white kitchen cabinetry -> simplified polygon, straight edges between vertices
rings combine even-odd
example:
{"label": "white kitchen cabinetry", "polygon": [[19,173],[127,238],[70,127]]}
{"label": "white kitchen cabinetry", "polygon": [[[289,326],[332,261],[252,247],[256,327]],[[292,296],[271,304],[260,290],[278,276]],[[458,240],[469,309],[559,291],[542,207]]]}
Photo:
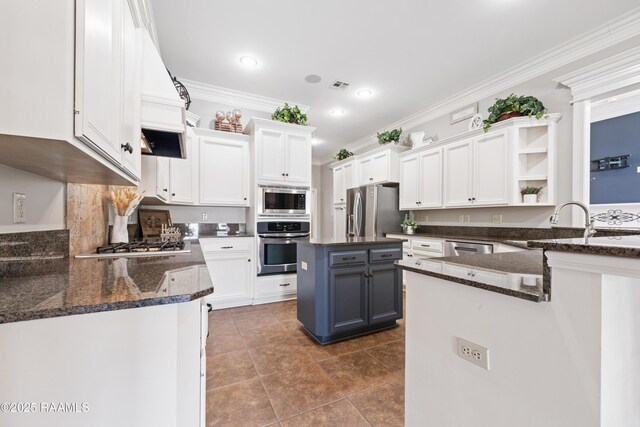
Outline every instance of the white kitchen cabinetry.
{"label": "white kitchen cabinetry", "polygon": [[0,58],[11,58],[3,64],[3,80],[9,82],[0,99],[0,149],[3,153],[0,163],[59,181],[124,185],[138,184],[140,177],[138,167],[140,152],[133,137],[135,132],[140,133],[139,115],[140,93],[140,31],[135,26],[128,3],[124,0],[62,0],[54,2],[25,1],[3,3],[0,21],[0,38],[12,42],[0,44]]}
{"label": "white kitchen cabinetry", "polygon": [[330,166],[333,171],[333,192],[334,204],[342,204],[346,203],[346,191],[354,186],[355,178],[355,163],[351,160],[346,161],[346,160]]}
{"label": "white kitchen cabinetry", "polygon": [[185,146],[187,153],[187,159],[144,156],[142,185],[146,195],[157,198],[166,203],[187,205],[248,207],[250,190],[250,169],[249,138],[245,135],[195,128],[188,128]]}
{"label": "white kitchen cabinetry", "polygon": [[281,275],[260,276],[256,278],[256,288],[254,304],[258,304],[295,299],[297,294],[297,278],[296,274],[285,274]]}
{"label": "white kitchen cabinetry", "polygon": [[333,233],[334,239],[339,239],[345,237],[347,232],[346,227],[347,222],[346,219],[346,209],[345,205],[339,206],[334,206],[333,219]]}
{"label": "white kitchen cabinetry", "polygon": [[256,175],[255,180],[257,184],[305,187],[310,187],[312,166],[311,136],[315,128],[307,126],[302,126],[256,118],[252,118],[246,128],[246,133],[253,136],[255,151],[255,167]]}
{"label": "white kitchen cabinetry", "polygon": [[392,144],[392,146],[383,146],[362,155],[356,156],[357,167],[358,185],[365,185],[392,182],[399,182],[399,161],[398,154],[408,148]]}
{"label": "white kitchen cabinetry", "polygon": [[472,202],[472,192],[473,184],[472,180],[473,174],[473,159],[472,154],[473,146],[471,140],[467,140],[444,147],[444,204],[449,207],[470,205]]}
{"label": "white kitchen cabinetry", "polygon": [[494,124],[488,134],[478,129],[400,155],[400,209],[410,210],[467,207],[502,206],[523,206],[520,190],[526,186],[543,186],[544,190],[537,206],[549,206],[555,203],[555,144],[557,123],[562,117],[558,114],[550,114],[540,121],[534,118],[521,117]]}
{"label": "white kitchen cabinetry", "polygon": [[203,205],[224,206],[249,206],[249,195],[250,163],[248,143],[245,136],[236,138],[220,135],[210,136],[201,135],[199,142],[200,151],[199,156],[199,185],[200,191],[199,204]]}
{"label": "white kitchen cabinetry", "polygon": [[409,209],[434,208],[442,206],[442,149],[439,148],[425,151],[408,157],[403,157],[400,161],[400,209]]}
{"label": "white kitchen cabinetry", "polygon": [[211,304],[216,309],[248,305],[252,305],[254,294],[253,280],[256,271],[253,246],[254,238],[250,237],[235,237],[231,238],[205,238],[199,239],[214,288],[214,293],[206,297],[207,302]]}

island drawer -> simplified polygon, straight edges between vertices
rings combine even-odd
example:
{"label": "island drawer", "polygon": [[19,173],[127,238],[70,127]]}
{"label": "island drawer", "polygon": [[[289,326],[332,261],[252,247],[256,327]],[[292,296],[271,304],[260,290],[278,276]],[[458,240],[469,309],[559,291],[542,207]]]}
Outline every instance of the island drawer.
{"label": "island drawer", "polygon": [[349,251],[329,252],[329,267],[345,265],[366,264],[367,260],[367,253],[366,249],[361,251]]}
{"label": "island drawer", "polygon": [[394,247],[396,248],[391,248],[371,249],[370,252],[369,259],[371,263],[378,262],[387,262],[402,259],[402,247]]}

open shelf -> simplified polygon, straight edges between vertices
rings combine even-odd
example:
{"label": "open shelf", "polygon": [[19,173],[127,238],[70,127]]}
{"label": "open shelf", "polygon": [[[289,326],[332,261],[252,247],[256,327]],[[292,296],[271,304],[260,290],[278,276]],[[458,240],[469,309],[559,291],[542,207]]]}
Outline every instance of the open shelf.
{"label": "open shelf", "polygon": [[540,154],[547,153],[548,151],[547,147],[531,147],[527,148],[522,148],[519,150],[519,154]]}
{"label": "open shelf", "polygon": [[518,181],[546,181],[547,179],[547,175],[531,175],[529,176],[522,176],[518,177]]}

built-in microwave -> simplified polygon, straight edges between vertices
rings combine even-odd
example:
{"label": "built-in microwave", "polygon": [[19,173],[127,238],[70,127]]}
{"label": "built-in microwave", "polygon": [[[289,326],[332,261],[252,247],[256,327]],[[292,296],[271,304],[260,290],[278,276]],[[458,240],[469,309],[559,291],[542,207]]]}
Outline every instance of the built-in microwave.
{"label": "built-in microwave", "polygon": [[307,201],[308,190],[295,188],[277,188],[261,187],[261,198],[259,206],[259,214],[303,215],[308,215],[309,211]]}

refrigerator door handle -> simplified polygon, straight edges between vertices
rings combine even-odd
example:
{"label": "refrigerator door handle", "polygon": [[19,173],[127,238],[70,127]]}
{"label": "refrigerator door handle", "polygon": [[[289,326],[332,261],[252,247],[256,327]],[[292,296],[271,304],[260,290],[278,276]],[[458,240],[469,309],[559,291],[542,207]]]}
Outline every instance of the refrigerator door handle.
{"label": "refrigerator door handle", "polygon": [[354,204],[355,228],[355,236],[361,236],[362,216],[362,198],[361,193],[357,193]]}
{"label": "refrigerator door handle", "polygon": [[354,233],[354,215],[352,214],[347,216],[347,228],[348,226],[347,233],[349,235],[353,235]]}

